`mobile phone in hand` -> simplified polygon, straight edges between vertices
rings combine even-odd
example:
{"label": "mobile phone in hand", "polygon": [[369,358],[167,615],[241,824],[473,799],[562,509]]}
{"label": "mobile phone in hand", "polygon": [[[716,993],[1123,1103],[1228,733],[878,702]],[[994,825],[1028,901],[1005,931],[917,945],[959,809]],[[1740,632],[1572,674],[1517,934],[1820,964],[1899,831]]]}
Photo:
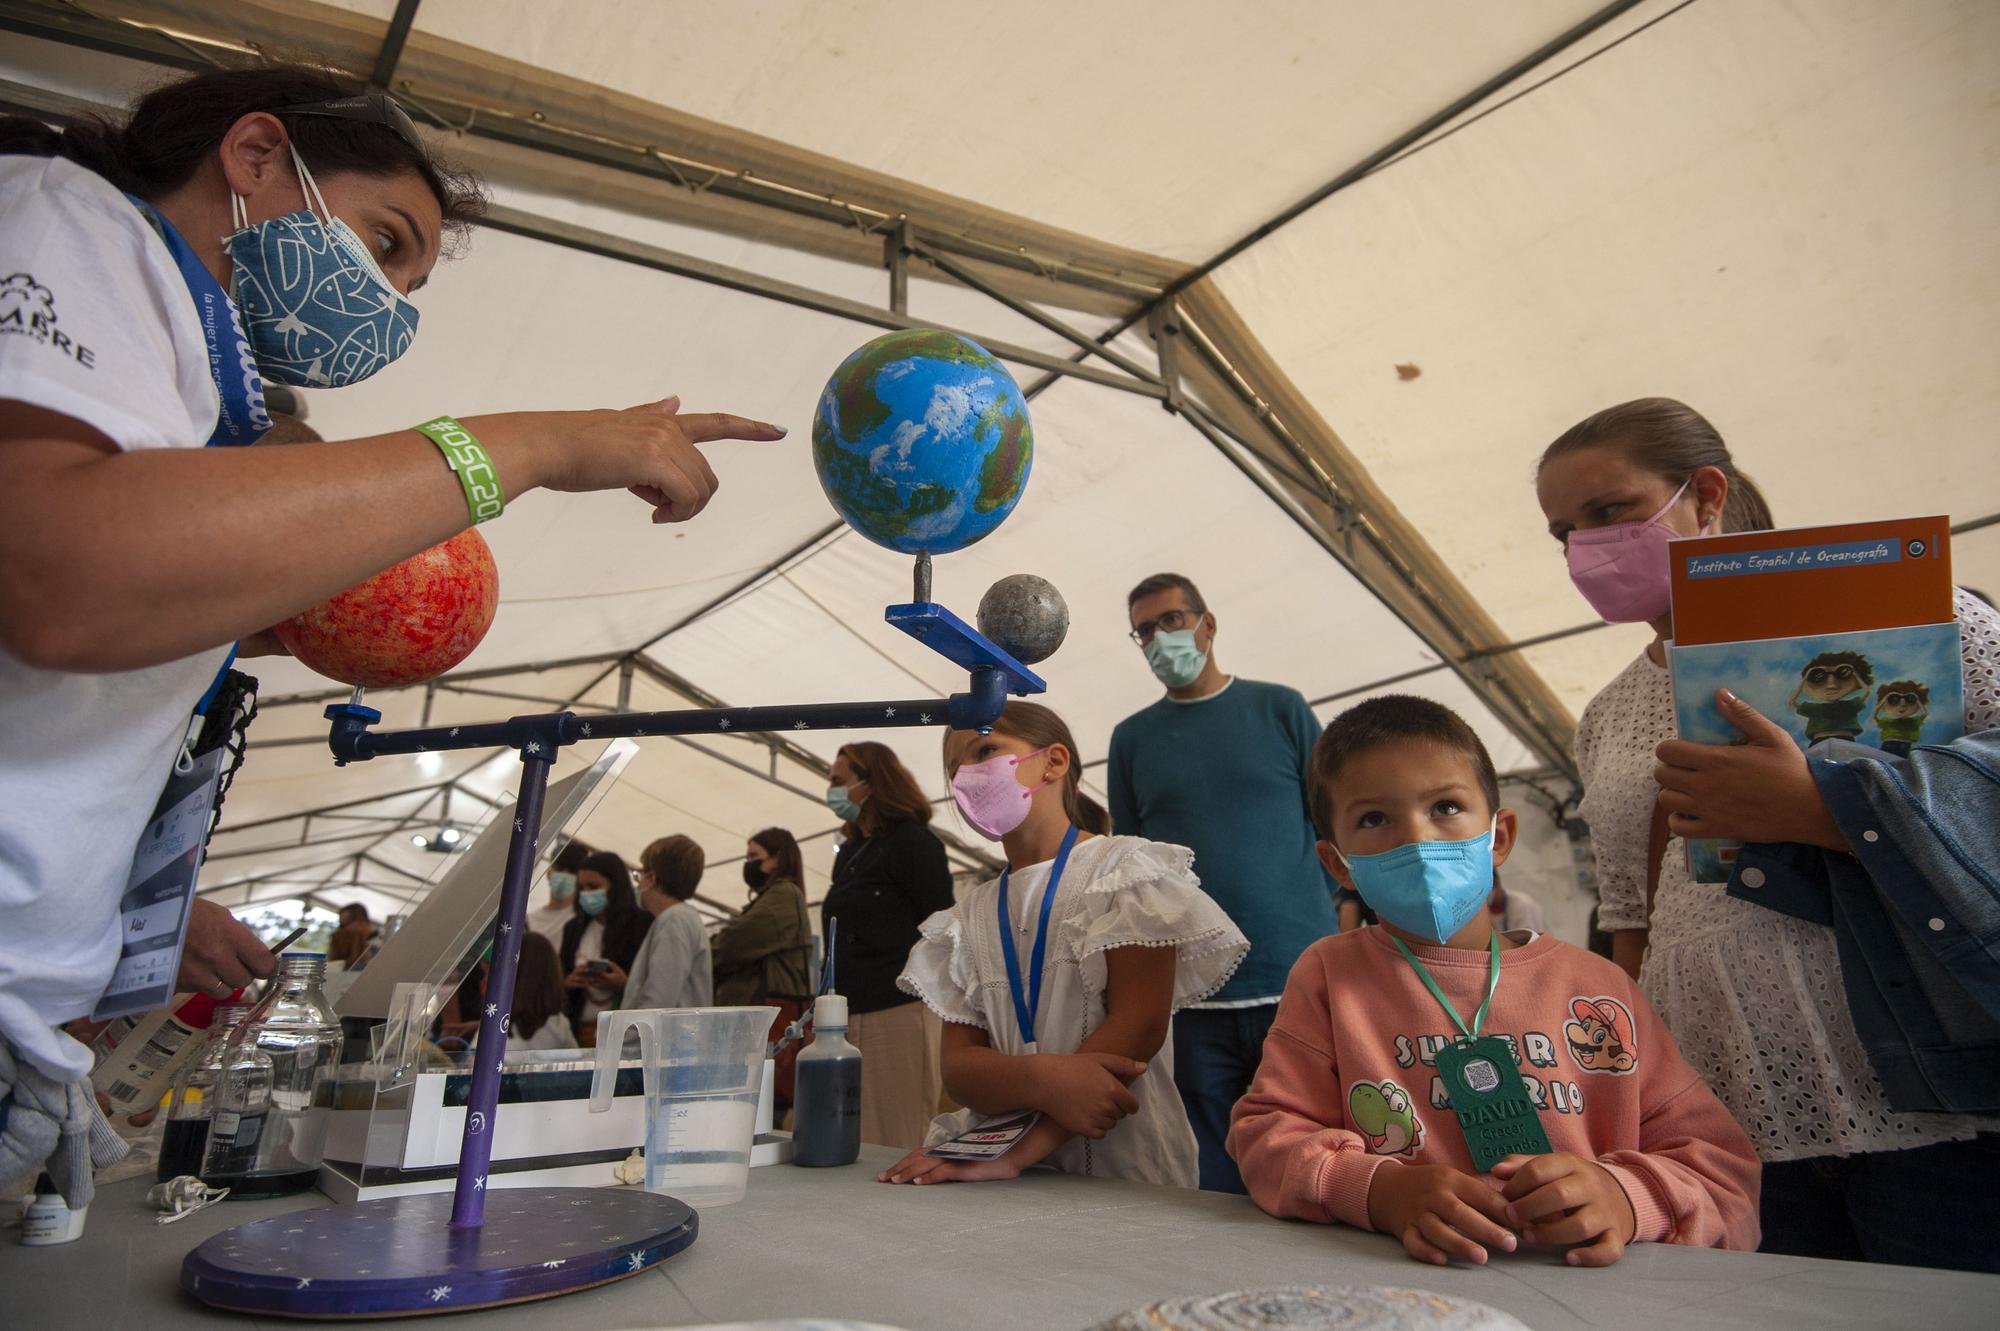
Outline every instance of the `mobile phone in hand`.
{"label": "mobile phone in hand", "polygon": [[599,959],[592,959],[584,962],[584,969],[597,974],[609,973],[610,965],[609,960]]}

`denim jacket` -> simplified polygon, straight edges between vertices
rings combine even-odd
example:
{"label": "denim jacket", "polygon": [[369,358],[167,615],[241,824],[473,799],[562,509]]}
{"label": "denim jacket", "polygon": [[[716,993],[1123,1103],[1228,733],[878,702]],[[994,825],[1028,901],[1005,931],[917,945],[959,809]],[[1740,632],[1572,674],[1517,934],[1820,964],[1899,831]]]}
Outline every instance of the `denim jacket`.
{"label": "denim jacket", "polygon": [[1992,730],[1945,745],[1917,745],[1905,760],[1847,745],[1839,757],[1808,756],[1810,769],[1853,854],[1793,844],[1744,846],[1726,889],[1734,897],[1832,928],[1836,936],[1847,998],[1863,1044],[1895,1110],[2000,1114],[2000,730]]}

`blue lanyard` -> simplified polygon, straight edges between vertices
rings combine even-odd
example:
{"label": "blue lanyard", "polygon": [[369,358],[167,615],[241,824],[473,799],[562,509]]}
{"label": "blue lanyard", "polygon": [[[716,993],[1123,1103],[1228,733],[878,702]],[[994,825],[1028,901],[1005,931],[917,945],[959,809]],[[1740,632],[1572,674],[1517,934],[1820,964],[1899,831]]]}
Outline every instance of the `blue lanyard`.
{"label": "blue lanyard", "polygon": [[1072,825],[1066,833],[1054,862],[1040,908],[1038,929],[1032,953],[1028,988],[1024,989],[1018,953],[1013,937],[1014,927],[1009,908],[1009,871],[1003,870],[999,883],[998,898],[999,925],[1002,950],[1018,1025],[1025,1041],[1031,1044],[1036,1040],[1035,1027],[1042,987],[1048,930],[1057,890],[1071,852],[1078,838],[1078,829]]}
{"label": "blue lanyard", "polygon": [[162,239],[177,266],[193,300],[206,341],[212,376],[218,389],[220,408],[216,429],[207,442],[208,446],[237,446],[256,442],[272,425],[265,402],[263,381],[234,303],[183,236],[165,216],[139,198],[127,195]]}
{"label": "blue lanyard", "polygon": [[[127,197],[158,234],[174,260],[194,302],[207,345],[211,371],[219,393],[219,420],[205,446],[242,446],[256,442],[272,425],[265,403],[262,380],[235,305],[180,232],[163,214],[142,199],[128,193]],[[237,656],[238,644],[232,644],[226,659],[194,709],[194,717],[203,718],[221,688]],[[190,746],[194,731],[190,726]]]}

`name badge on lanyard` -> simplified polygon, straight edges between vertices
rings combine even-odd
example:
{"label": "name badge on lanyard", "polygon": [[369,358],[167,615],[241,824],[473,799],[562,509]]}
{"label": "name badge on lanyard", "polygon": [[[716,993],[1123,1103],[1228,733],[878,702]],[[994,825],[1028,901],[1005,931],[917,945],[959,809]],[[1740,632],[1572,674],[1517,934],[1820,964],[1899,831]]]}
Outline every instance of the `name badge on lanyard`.
{"label": "name badge on lanyard", "polygon": [[[220,745],[196,758],[192,741],[223,685],[236,654],[233,646],[215,679],[193,709],[187,742],[177,748],[174,765],[138,842],[120,904],[121,952],[111,979],[90,1016],[94,1022],[161,1008],[173,994],[201,864],[228,754]],[[200,321],[219,398],[218,422],[206,446],[239,446],[253,443],[272,426],[264,398],[263,383],[233,301],[169,220],[145,201],[126,195],[163,241],[189,290]]]}
{"label": "name badge on lanyard", "polygon": [[1434,1063],[1451,1108],[1467,1144],[1475,1169],[1484,1173],[1510,1154],[1548,1154],[1552,1148],[1505,1039],[1479,1035],[1500,974],[1498,936],[1491,939],[1489,976],[1485,997],[1469,1027],[1424,967],[1399,939],[1391,940],[1461,1032],[1461,1037],[1436,1052]]}
{"label": "name badge on lanyard", "polygon": [[1032,951],[1029,974],[1024,982],[1017,948],[1013,939],[1014,925],[1009,905],[1009,871],[1002,871],[997,894],[1001,946],[1018,1027],[1025,1043],[1024,1053],[1037,1053],[1036,1023],[1041,995],[1048,932],[1058,887],[1069,857],[1078,837],[1078,829],[1072,825],[1065,835],[1053,865],[1040,907],[1038,926]]}

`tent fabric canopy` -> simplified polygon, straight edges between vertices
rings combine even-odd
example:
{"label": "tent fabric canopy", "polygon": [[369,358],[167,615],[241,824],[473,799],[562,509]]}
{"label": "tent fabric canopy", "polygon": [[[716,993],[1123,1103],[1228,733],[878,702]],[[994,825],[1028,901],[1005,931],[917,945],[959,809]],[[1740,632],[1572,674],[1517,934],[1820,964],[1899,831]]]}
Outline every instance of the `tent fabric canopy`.
{"label": "tent fabric canopy", "polygon": [[[2000,512],[2000,468],[1980,429],[1995,408],[1995,188],[2000,116],[1989,96],[2000,12],[1975,0],[1831,0],[1812,6],[1642,0],[1381,167],[1228,258],[1202,287],[1241,319],[1300,410],[1270,412],[1297,438],[1328,427],[1413,539],[1394,551],[1445,605],[1477,605],[1496,645],[1577,629],[1589,620],[1544,532],[1530,477],[1539,448],[1581,415],[1621,399],[1665,392],[1710,413],[1787,525],[1942,511],[1964,521]],[[978,273],[1041,299],[1059,319],[1148,369],[1160,364],[1141,298],[1214,257],[1459,96],[1602,11],[1597,3],[1385,6],[1026,3],[937,25],[889,3],[702,5],[423,0],[403,60],[421,106],[431,71],[488,60],[510,99],[545,73],[550,116],[642,119],[646,103],[697,119],[677,151],[765,151],[819,186],[846,162],[872,193],[851,227],[748,223],[753,176],[686,191],[572,161],[557,166],[521,133],[500,148],[465,135],[505,208],[878,307],[888,303],[879,221],[901,191],[913,219],[963,214]],[[632,708],[909,696],[963,687],[947,664],[881,623],[881,606],[908,598],[908,561],[838,530],[812,476],[806,428],[825,375],[874,330],[855,320],[491,229],[425,289],[423,335],[393,370],[352,390],[311,395],[312,421],[331,439],[373,433],[439,414],[627,405],[668,395],[789,425],[787,442],[711,449],[723,490],[698,522],[654,529],[628,496],[531,494],[486,530],[501,568],[502,609],[491,635],[453,677],[492,692],[616,707],[626,657]],[[1101,759],[1113,723],[1157,694],[1123,631],[1124,590],[1163,567],[1195,577],[1219,615],[1224,668],[1298,686],[1327,716],[1390,679],[1460,709],[1509,773],[1548,773],[1548,743],[1491,706],[1493,669],[1524,671],[1573,714],[1645,641],[1637,627],[1580,632],[1451,672],[1435,645],[1311,528],[1313,452],[1264,462],[1220,446],[1153,398],[1065,377],[1035,396],[1036,467],[1021,509],[992,539],[937,561],[937,597],[966,617],[993,579],[1020,570],[1048,576],[1070,600],[1072,635],[1043,671],[1088,760]],[[467,813],[507,798],[511,757],[456,754],[334,768],[319,745],[321,681],[293,661],[257,661],[265,697],[314,696],[260,718],[203,886],[230,904],[308,893],[395,908],[437,867],[397,822],[435,826],[443,782]],[[846,735],[806,732],[778,757],[752,738],[691,745],[651,740],[581,834],[632,856],[653,836],[685,830],[724,862],[758,826],[789,825],[807,840],[811,896],[822,893],[833,846],[816,770]],[[270,29],[373,56],[395,0],[103,1],[91,11],[209,41],[267,44]],[[167,75],[157,64],[22,37],[0,61],[13,83],[111,103]],[[1051,357],[1076,348],[1043,324],[914,262],[907,313]],[[371,697],[390,725],[535,711],[536,703],[443,689]],[[2000,535],[1987,526],[1955,545],[1960,582],[2000,588]],[[884,732],[933,796],[945,794],[935,732]],[[1040,238],[1014,265],[985,239],[1012,227]],[[1256,410],[1200,384],[1189,391],[1217,415]],[[1550,867],[1567,862],[1552,820],[1536,817]],[[946,807],[939,817],[975,866],[980,848]]]}

